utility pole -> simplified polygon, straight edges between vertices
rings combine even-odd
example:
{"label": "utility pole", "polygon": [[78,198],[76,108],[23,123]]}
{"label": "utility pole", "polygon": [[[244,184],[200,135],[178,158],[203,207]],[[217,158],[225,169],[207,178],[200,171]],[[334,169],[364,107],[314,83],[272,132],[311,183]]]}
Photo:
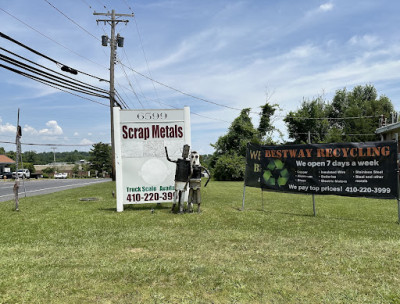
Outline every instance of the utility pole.
{"label": "utility pole", "polygon": [[104,13],[98,13],[94,12],[93,15],[97,15],[108,16],[112,19],[99,19],[95,21],[102,22],[110,24],[111,28],[111,37],[109,40],[108,36],[102,36],[102,45],[106,47],[109,42],[110,48],[110,110],[111,132],[112,163],[112,171],[111,175],[114,182],[115,180],[115,155],[114,132],[114,127],[113,108],[115,104],[115,97],[114,74],[114,68],[116,61],[116,47],[123,47],[124,38],[118,35],[115,39],[115,27],[118,23],[123,22],[126,24],[130,21],[128,20],[117,20],[116,17],[134,17],[134,14],[116,14],[114,9],[110,12]]}
{"label": "utility pole", "polygon": [[54,164],[56,162],[55,151],[57,148],[58,147],[51,147],[51,148],[53,151],[53,156],[54,162],[53,160]]}
{"label": "utility pole", "polygon": [[22,136],[22,129],[19,124],[19,122],[20,110],[18,109],[17,127],[16,138],[16,169],[15,174],[16,172],[15,183],[13,188],[15,203],[15,210],[19,212],[19,196],[18,198],[19,190],[19,186],[20,186],[18,170],[19,168],[19,160],[21,152],[21,148],[20,139]]}

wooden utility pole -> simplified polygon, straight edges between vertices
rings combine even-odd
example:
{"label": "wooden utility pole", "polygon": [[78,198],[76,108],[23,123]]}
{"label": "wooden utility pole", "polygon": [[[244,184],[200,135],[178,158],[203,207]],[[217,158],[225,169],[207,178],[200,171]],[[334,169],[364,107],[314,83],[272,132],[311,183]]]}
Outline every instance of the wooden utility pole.
{"label": "wooden utility pole", "polygon": [[17,127],[16,138],[16,169],[15,174],[16,172],[15,183],[13,189],[15,200],[15,210],[19,212],[19,195],[18,197],[19,191],[19,184],[20,186],[18,170],[19,168],[19,160],[21,152],[20,137],[21,139],[22,133],[21,128],[19,124],[19,116],[20,110],[18,109]]}
{"label": "wooden utility pole", "polygon": [[115,104],[115,97],[114,74],[114,68],[116,61],[116,50],[117,46],[122,46],[120,42],[116,40],[115,35],[115,27],[118,23],[123,22],[126,24],[130,20],[117,20],[116,17],[124,17],[122,16],[130,17],[134,17],[134,14],[116,14],[114,9],[112,12],[102,13],[98,13],[94,12],[93,15],[97,15],[108,16],[112,19],[99,19],[95,21],[102,22],[110,24],[111,28],[111,38],[109,39],[105,36],[102,37],[102,45],[106,47],[109,41],[110,49],[110,93],[110,110],[111,132],[111,137],[112,159],[112,171],[111,175],[113,180],[115,180],[115,154],[114,133],[114,129],[113,108]]}

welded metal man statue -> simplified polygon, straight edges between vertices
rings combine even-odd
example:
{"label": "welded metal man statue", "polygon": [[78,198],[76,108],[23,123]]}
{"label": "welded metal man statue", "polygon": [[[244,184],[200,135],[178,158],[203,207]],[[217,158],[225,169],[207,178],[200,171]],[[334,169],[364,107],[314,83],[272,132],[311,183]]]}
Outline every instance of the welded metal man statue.
{"label": "welded metal man statue", "polygon": [[184,213],[184,206],[185,194],[190,177],[192,174],[192,169],[190,160],[188,159],[190,147],[188,144],[183,146],[182,158],[180,158],[175,161],[171,160],[168,155],[167,146],[165,149],[167,160],[171,162],[176,163],[175,182],[175,191],[173,203],[171,211],[173,212],[176,206],[176,203],[178,199],[179,213]]}
{"label": "welded metal man statue", "polygon": [[188,208],[188,212],[193,212],[193,204],[198,204],[197,211],[200,214],[201,194],[201,177],[204,170],[208,174],[208,179],[204,187],[206,187],[211,177],[209,171],[205,167],[201,166],[200,161],[200,155],[195,151],[191,152],[190,160],[192,171],[189,181],[189,187]]}

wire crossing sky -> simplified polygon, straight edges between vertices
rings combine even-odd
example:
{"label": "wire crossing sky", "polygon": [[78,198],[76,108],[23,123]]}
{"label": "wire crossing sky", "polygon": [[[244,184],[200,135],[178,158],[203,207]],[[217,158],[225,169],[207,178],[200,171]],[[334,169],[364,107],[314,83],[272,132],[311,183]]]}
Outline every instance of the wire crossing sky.
{"label": "wire crossing sky", "polygon": [[[16,68],[15,64],[27,68],[16,60],[42,70],[49,69],[63,74],[81,90],[102,94],[109,89],[109,83],[92,77],[109,80],[109,48],[101,47],[101,35],[110,35],[110,25],[97,24],[93,12],[106,12],[115,9],[116,13],[135,14],[135,18],[126,25],[120,23],[115,31],[125,38],[124,49],[117,48],[116,87],[121,104],[132,109],[181,108],[189,105],[192,112],[192,148],[202,153],[212,153],[213,149],[210,145],[226,132],[230,124],[239,114],[240,109],[250,107],[253,124],[258,125],[257,114],[267,98],[282,109],[275,118],[276,127],[286,134],[283,118],[287,112],[298,109],[302,101],[321,96],[330,102],[337,89],[351,89],[357,85],[373,84],[379,93],[390,98],[396,110],[400,111],[400,56],[398,18],[400,3],[394,0],[261,1],[211,0],[200,1],[188,0],[161,1],[143,0],[86,0],[69,2],[56,0],[20,1],[0,0],[1,32],[44,55],[81,72],[75,75],[61,71],[60,66],[6,39],[0,39],[1,64]],[[6,68],[0,68],[0,89],[2,93],[0,104],[0,143],[7,151],[15,148],[9,142],[15,137],[17,110],[21,109],[20,121],[23,128],[23,142],[42,145],[28,148],[37,151],[49,151],[48,144],[59,144],[61,150],[88,150],[93,142],[110,142],[110,125],[106,99],[96,96],[84,95],[87,99],[61,91],[55,87],[29,79]],[[13,56],[9,51],[30,61]],[[86,89],[77,84],[85,83]]]}

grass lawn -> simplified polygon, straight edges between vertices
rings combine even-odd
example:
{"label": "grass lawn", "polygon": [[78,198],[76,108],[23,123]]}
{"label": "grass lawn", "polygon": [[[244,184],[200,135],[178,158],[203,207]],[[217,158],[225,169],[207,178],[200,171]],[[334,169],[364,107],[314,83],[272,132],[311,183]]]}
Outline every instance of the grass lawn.
{"label": "grass lawn", "polygon": [[[170,214],[170,203],[157,208],[155,204],[126,206],[124,212],[117,214],[115,201],[111,194],[116,185],[110,182],[46,195],[20,199],[20,212],[13,211],[14,205],[12,201],[0,203],[0,303],[400,303],[400,227],[397,223],[397,202],[393,200],[378,200],[329,196],[316,196],[317,217],[313,216],[311,196],[264,192],[264,210],[262,210],[260,189],[246,188],[246,211],[241,211],[243,183],[229,182],[211,182],[203,191],[203,212],[199,214]],[[79,201],[88,197],[96,197],[99,201]]]}

